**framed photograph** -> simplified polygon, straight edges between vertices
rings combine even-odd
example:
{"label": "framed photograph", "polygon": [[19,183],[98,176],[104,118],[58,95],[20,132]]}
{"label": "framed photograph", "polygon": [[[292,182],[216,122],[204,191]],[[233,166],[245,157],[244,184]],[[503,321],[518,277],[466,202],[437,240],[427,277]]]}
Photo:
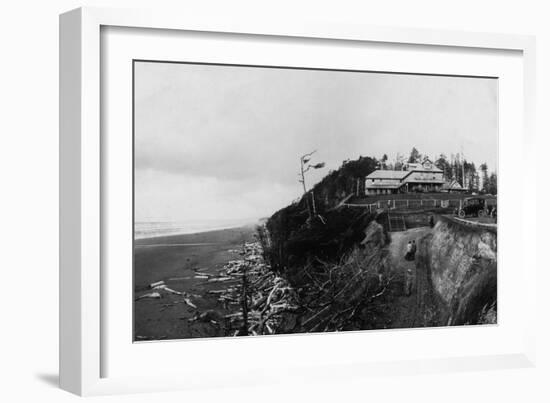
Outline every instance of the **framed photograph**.
{"label": "framed photograph", "polygon": [[150,12],[95,9],[74,10],[60,16],[60,246],[60,380],[62,388],[81,395],[119,393],[290,381],[294,377],[328,380],[341,377],[534,366],[534,279],[537,271],[533,241],[535,210],[530,208],[536,189],[536,172],[526,176],[521,168],[533,156],[534,39],[528,36],[352,26],[316,22],[218,21]]}

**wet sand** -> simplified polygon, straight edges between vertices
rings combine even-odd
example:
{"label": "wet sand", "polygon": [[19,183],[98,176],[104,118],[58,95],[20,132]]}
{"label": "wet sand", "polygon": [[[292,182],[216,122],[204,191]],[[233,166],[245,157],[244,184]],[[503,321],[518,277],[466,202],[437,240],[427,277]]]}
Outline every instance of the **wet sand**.
{"label": "wet sand", "polygon": [[216,274],[227,262],[238,258],[238,254],[230,251],[239,249],[243,243],[253,241],[255,230],[253,226],[219,230],[194,234],[177,235],[136,240],[134,247],[134,299],[154,291],[148,288],[149,284],[164,280],[167,287],[175,291],[186,293],[196,309],[186,303],[181,295],[162,292],[159,299],[144,298],[134,301],[134,341],[225,336],[222,324],[207,322],[188,322],[196,313],[211,310],[216,311],[220,316],[226,313],[223,307],[218,303],[216,295],[207,292],[229,286],[228,284],[208,283],[206,279],[195,277],[201,273]]}

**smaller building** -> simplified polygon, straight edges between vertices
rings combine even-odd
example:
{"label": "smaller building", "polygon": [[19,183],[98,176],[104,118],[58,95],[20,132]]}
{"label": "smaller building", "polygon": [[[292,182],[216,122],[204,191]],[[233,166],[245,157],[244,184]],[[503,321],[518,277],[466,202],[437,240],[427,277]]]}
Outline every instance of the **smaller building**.
{"label": "smaller building", "polygon": [[450,193],[462,193],[467,191],[467,189],[461,186],[459,182],[455,180],[452,180],[452,181],[444,183],[441,188],[441,192]]}

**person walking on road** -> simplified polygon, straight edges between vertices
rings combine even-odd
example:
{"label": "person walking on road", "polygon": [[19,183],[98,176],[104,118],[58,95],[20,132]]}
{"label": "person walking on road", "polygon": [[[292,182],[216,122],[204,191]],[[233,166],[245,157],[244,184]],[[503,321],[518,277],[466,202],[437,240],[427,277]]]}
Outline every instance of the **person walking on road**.
{"label": "person walking on road", "polygon": [[406,296],[410,296],[412,292],[412,291],[414,276],[413,270],[411,268],[407,268],[405,272],[404,292]]}
{"label": "person walking on road", "polygon": [[406,248],[405,260],[409,261],[413,260],[413,253],[412,255],[413,248],[412,243],[413,242],[409,241]]}
{"label": "person walking on road", "polygon": [[[405,271],[404,292],[406,296],[410,296],[412,292],[412,289],[414,281],[414,271],[412,267],[408,267]],[[405,256],[405,260],[414,262],[415,258],[416,248],[416,244],[414,240],[408,242],[407,246],[407,250]]]}

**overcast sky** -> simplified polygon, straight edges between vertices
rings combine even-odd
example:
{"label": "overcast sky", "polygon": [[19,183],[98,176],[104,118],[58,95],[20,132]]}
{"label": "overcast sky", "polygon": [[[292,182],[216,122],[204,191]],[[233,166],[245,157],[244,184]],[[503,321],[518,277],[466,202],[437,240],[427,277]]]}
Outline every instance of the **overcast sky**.
{"label": "overcast sky", "polygon": [[161,220],[190,221],[258,218],[268,216],[300,196],[300,185],[297,181],[300,155],[318,149],[314,162],[326,162],[326,167],[308,176],[309,185],[314,184],[332,169],[337,169],[345,159],[357,159],[360,155],[380,158],[385,152],[392,161],[398,151],[407,156],[413,146],[431,157],[463,151],[466,159],[478,165],[486,161],[490,170],[496,170],[498,126],[497,80],[491,79],[304,70],[137,62],[135,66],[135,212],[137,221]]}

